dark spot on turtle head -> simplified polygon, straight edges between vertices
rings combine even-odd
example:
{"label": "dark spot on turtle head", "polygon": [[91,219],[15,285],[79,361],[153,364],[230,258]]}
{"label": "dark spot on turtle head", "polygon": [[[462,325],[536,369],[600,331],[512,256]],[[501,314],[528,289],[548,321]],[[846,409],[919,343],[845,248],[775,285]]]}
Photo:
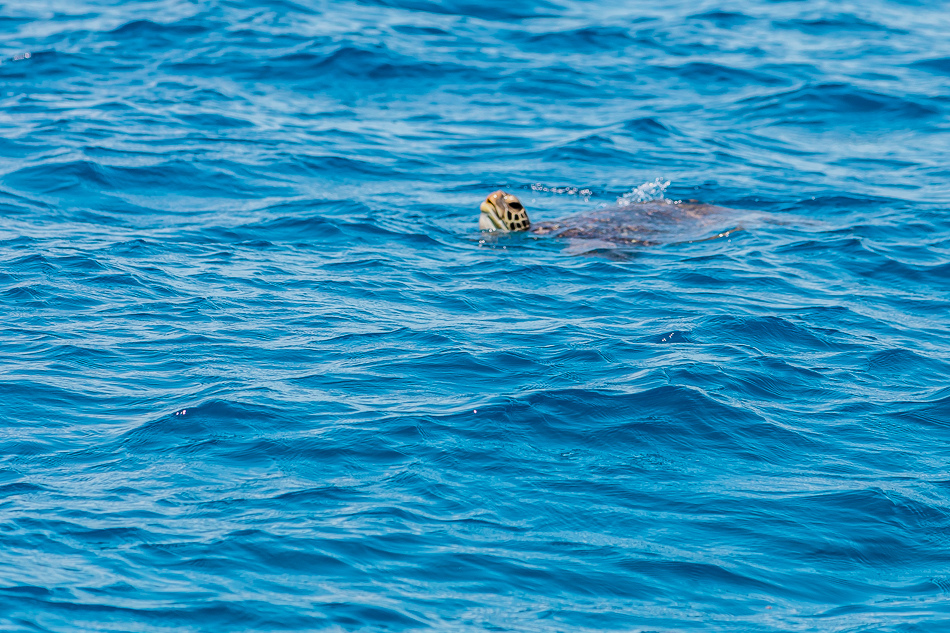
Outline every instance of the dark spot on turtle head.
{"label": "dark spot on turtle head", "polygon": [[517,210],[523,210],[523,206],[520,202],[514,201],[516,202],[511,202],[510,205],[511,207]]}
{"label": "dark spot on turtle head", "polygon": [[511,211],[509,211],[511,210],[507,211],[507,218],[510,222],[513,218]]}

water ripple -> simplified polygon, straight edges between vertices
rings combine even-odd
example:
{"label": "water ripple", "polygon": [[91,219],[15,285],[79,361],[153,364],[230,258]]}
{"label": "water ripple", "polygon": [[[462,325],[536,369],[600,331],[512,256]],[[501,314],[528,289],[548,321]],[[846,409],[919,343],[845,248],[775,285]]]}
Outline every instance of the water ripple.
{"label": "water ripple", "polygon": [[[0,445],[0,611],[9,630],[655,631],[938,631],[948,626],[950,478],[947,473],[950,238],[947,129],[948,17],[940,3],[753,3],[481,2],[428,0],[156,2],[83,2],[10,6],[0,21],[7,36],[0,57],[0,316],[3,326]],[[519,195],[535,222],[577,223],[618,212],[646,226],[643,203],[698,200],[723,208],[706,223],[671,213],[651,246],[525,234],[487,235],[477,230],[478,203],[497,188]]]}

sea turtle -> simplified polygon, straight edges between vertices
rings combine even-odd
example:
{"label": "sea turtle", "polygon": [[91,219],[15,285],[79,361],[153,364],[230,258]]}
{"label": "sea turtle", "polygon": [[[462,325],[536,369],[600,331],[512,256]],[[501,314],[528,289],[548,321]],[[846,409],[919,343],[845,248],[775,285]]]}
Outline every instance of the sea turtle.
{"label": "sea turtle", "polygon": [[645,245],[666,242],[687,242],[726,237],[740,228],[721,230],[728,217],[736,215],[728,209],[692,201],[655,200],[599,209],[553,222],[531,223],[525,208],[517,196],[499,190],[492,193],[481,203],[479,225],[481,230],[503,232],[528,231],[534,234],[594,241],[605,246],[615,246],[636,244]]}

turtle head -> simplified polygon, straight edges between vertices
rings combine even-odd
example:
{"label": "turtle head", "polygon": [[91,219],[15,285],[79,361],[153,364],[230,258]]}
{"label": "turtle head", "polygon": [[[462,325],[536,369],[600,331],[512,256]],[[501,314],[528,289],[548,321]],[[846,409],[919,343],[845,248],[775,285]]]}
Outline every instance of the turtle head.
{"label": "turtle head", "polygon": [[515,231],[527,231],[530,227],[530,222],[526,211],[518,197],[499,190],[490,194],[480,206],[481,213],[479,221],[479,228],[483,230],[504,232]]}

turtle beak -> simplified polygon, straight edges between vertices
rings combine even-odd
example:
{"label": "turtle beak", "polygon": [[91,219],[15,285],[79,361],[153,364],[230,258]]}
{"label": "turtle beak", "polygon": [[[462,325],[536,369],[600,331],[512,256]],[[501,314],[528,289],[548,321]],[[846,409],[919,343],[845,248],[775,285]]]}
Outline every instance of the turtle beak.
{"label": "turtle beak", "polygon": [[480,208],[479,228],[482,230],[508,232],[509,230],[503,220],[503,214],[496,206],[496,201],[503,192],[495,192],[490,195],[481,203]]}

